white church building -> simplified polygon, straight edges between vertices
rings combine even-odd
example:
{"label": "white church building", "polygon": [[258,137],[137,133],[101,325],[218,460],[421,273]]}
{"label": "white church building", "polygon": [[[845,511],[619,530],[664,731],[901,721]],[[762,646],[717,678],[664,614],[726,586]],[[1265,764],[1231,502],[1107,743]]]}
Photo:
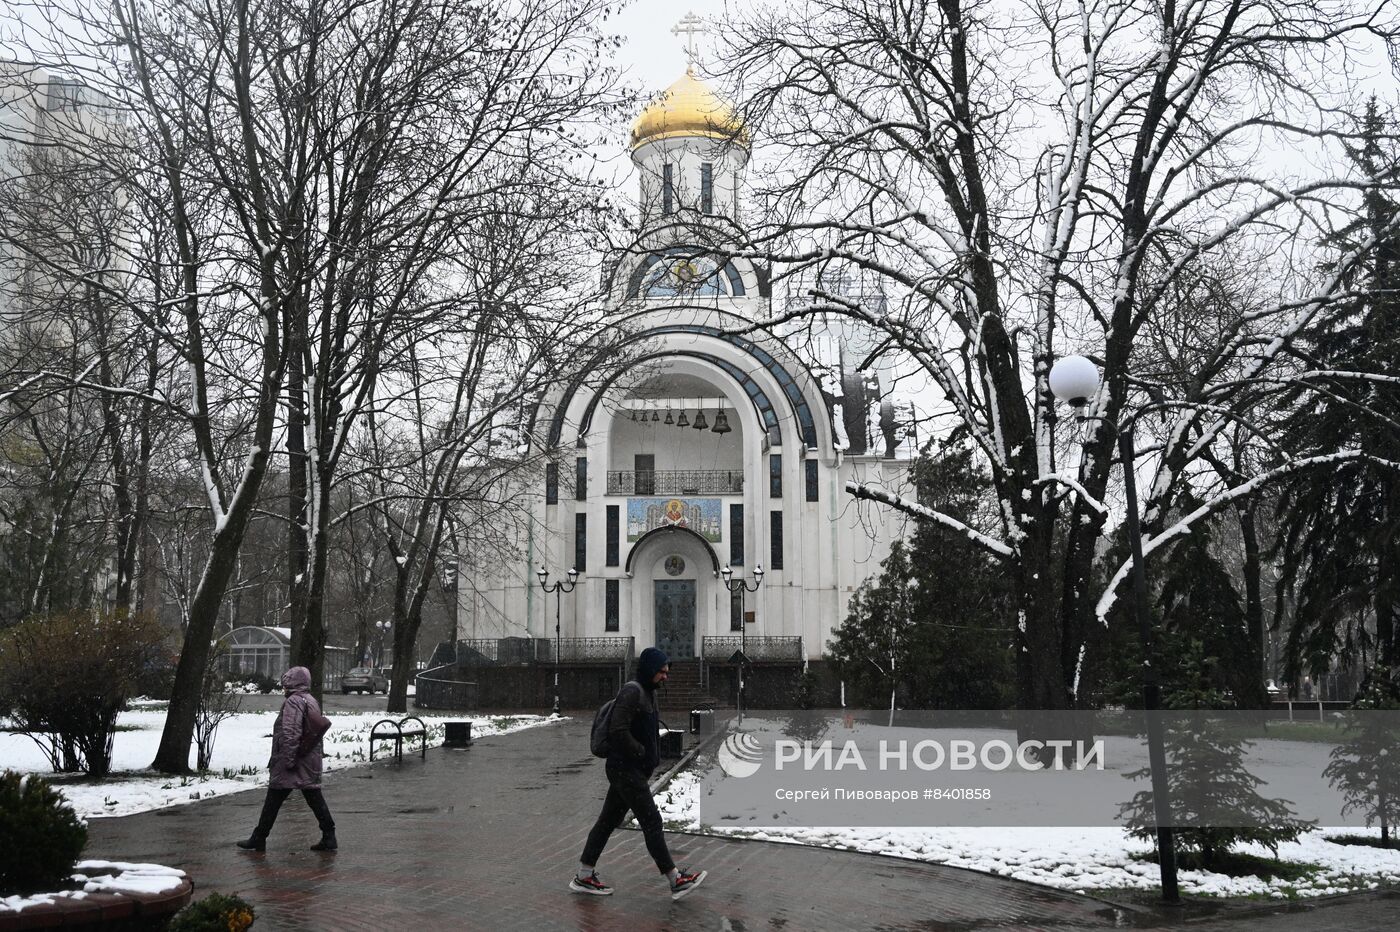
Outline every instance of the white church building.
{"label": "white church building", "polygon": [[[634,351],[552,390],[535,409],[532,438],[552,455],[517,552],[496,565],[464,565],[459,575],[459,635],[467,644],[514,638],[548,652],[555,635],[557,599],[562,660],[585,660],[610,644],[629,643],[632,653],[656,643],[674,659],[723,663],[741,643],[748,657],[799,663],[820,657],[859,583],[875,573],[904,522],[892,509],[860,504],[844,489],[848,481],[875,482],[906,493],[911,444],[889,395],[888,376],[855,370],[878,340],[847,322],[802,320],[785,330],[744,328],[784,311],[788,297],[773,294],[766,268],[716,255],[716,247],[733,243],[744,221],[741,183],[752,145],[749,134],[732,109],[689,71],[640,114],[631,132],[631,157],[640,180],[641,238],[611,268],[611,306]],[[543,566],[552,585],[577,570],[576,587],[566,595],[546,593],[537,576]],[[728,576],[752,590],[731,593]]]}

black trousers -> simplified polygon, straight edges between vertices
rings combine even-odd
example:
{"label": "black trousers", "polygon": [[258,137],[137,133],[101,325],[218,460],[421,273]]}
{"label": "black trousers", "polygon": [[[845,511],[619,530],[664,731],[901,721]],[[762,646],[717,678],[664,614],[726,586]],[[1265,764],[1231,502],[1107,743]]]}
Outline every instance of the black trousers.
{"label": "black trousers", "polygon": [[662,819],[654,801],[646,778],[637,769],[608,767],[606,772],[609,782],[609,790],[598,818],[589,834],[581,860],[584,865],[595,866],[612,832],[622,824],[629,810],[633,812],[642,830],[648,851],[662,873],[667,873],[675,867],[664,838]]}
{"label": "black trousers", "polygon": [[[252,837],[265,840],[270,833],[282,805],[293,791],[289,789],[281,789],[269,787],[258,824]],[[316,818],[322,833],[334,832],[335,824],[320,788],[301,789],[303,796]]]}

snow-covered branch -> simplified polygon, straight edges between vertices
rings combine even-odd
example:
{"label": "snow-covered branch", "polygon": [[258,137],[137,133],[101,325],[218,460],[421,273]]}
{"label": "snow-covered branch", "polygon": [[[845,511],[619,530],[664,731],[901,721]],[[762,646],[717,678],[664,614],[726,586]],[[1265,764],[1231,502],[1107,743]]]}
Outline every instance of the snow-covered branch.
{"label": "snow-covered branch", "polygon": [[[1299,471],[1354,461],[1365,460],[1383,468],[1400,471],[1400,463],[1378,458],[1358,450],[1344,450],[1336,453],[1304,458],[1290,462],[1261,474],[1214,497],[1157,535],[1142,539],[1142,554],[1144,559],[1175,538],[1190,534],[1194,525],[1266,486]],[[1100,621],[1106,624],[1107,615],[1117,600],[1117,589],[1127,578],[1131,570],[1131,560],[1120,565],[1096,605],[1096,614]]]}
{"label": "snow-covered branch", "polygon": [[877,486],[849,481],[845,487],[847,492],[857,498],[880,502],[919,519],[933,522],[964,536],[969,540],[1003,559],[1016,555],[1014,549],[1005,543],[976,530],[955,518],[906,499]]}

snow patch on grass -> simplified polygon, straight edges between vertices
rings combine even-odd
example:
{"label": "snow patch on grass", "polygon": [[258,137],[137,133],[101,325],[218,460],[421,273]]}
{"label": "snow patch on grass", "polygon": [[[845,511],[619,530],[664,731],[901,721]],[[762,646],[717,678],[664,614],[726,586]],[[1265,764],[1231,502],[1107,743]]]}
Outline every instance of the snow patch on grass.
{"label": "snow patch on grass", "polygon": [[[1158,864],[1141,859],[1154,849],[1150,843],[1132,839],[1120,828],[895,827],[750,828],[700,825],[699,819],[700,774],[683,770],[658,794],[657,803],[665,823],[674,830],[856,851],[970,869],[1078,893],[1106,893],[1117,890],[1156,890],[1160,880]],[[1317,870],[1300,880],[1235,877],[1204,870],[1180,870],[1179,881],[1183,895],[1283,899],[1316,897],[1400,884],[1400,850],[1334,844],[1323,837],[1335,829],[1316,829],[1278,848],[1279,861],[1317,865]],[[1271,859],[1272,853],[1260,845],[1241,845],[1237,852]],[[1379,831],[1346,830],[1350,834],[1379,835]]]}
{"label": "snow patch on grass", "polygon": [[[112,775],[102,781],[90,781],[74,776],[52,774],[39,747],[26,736],[8,732],[0,733],[0,767],[41,776],[52,783],[81,818],[122,816],[196,801],[265,786],[275,711],[239,712],[219,725],[211,768],[207,773],[186,777],[173,777],[150,770],[165,722],[164,702],[137,702],[117,719],[119,730],[114,737]],[[360,713],[331,713],[332,727],[324,740],[324,771],[333,782],[335,772],[368,762],[370,732],[376,722],[389,718],[401,718],[377,710]],[[442,744],[446,721],[471,721],[473,738],[501,735],[550,723],[550,717],[533,715],[489,716],[424,711],[417,715],[427,725],[427,743],[430,748]],[[381,742],[375,750],[376,760],[392,750],[392,743]],[[417,739],[405,742],[405,753],[418,748]]]}

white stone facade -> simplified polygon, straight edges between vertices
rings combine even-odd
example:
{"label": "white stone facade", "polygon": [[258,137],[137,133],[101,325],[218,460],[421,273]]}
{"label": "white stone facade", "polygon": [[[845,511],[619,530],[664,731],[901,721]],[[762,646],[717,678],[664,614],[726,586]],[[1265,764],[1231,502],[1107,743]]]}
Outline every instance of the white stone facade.
{"label": "white stone facade", "polygon": [[[864,352],[849,324],[826,329],[822,340],[790,341],[772,330],[738,331],[775,313],[765,271],[738,259],[724,260],[711,252],[734,240],[747,140],[666,132],[661,138],[634,140],[632,157],[639,173],[644,236],[612,269],[612,305],[632,336],[630,357],[591,374],[586,385],[560,385],[540,404],[533,439],[552,451],[558,479],[531,491],[532,510],[517,549],[462,568],[458,630],[460,638],[555,637],[556,597],[542,592],[535,571],[543,564],[557,581],[573,566],[581,573],[576,588],[559,601],[561,637],[635,637],[637,649],[657,643],[678,659],[701,656],[706,636],[738,636],[739,613],[720,574],[724,567],[753,586],[756,566],[765,570],[758,590],[744,596],[747,638],[800,637],[805,658],[820,658],[856,587],[875,572],[904,523],[892,510],[860,505],[844,490],[848,481],[879,483],[906,492],[909,459],[882,454],[908,451],[894,436],[889,403],[847,417],[847,406],[871,403],[842,392],[845,360]],[[880,424],[882,409],[886,428],[884,442],[850,442],[849,425]],[[832,361],[807,358],[815,345],[837,355]],[[722,416],[727,434],[713,429]],[[702,412],[706,428],[693,427]]]}

